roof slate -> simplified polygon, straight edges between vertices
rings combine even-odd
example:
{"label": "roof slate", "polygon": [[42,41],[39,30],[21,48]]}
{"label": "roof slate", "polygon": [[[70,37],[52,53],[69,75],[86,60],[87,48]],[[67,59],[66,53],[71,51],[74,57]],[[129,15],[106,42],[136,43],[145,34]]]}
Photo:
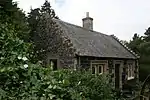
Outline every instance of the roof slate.
{"label": "roof slate", "polygon": [[77,51],[79,51],[80,52],[76,55],[85,56],[102,57],[119,58],[137,59],[136,55],[131,52],[125,48],[122,44],[113,37],[109,35],[103,34],[99,32],[94,31],[85,29],[85,28],[75,25],[59,20],[55,20],[58,25],[64,30],[64,32],[63,34],[70,38],[71,42],[72,40],[73,45]]}

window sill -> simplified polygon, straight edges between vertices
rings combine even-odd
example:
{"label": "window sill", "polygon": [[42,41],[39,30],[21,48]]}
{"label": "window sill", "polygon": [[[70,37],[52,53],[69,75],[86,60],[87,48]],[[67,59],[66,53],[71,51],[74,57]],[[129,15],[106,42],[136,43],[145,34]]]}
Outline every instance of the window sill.
{"label": "window sill", "polygon": [[128,77],[128,80],[130,80],[134,79],[134,77]]}
{"label": "window sill", "polygon": [[96,75],[97,74],[98,75],[102,75],[104,73],[92,73],[92,75]]}

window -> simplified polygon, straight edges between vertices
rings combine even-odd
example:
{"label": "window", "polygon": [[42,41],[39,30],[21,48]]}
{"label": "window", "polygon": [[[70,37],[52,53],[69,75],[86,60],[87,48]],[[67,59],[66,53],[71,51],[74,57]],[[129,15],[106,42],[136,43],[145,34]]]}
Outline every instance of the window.
{"label": "window", "polygon": [[98,70],[99,68],[98,73],[102,73],[104,68],[103,67],[105,66],[99,65],[98,68]]}
{"label": "window", "polygon": [[77,59],[75,59],[74,62],[74,70],[77,70]]}
{"label": "window", "polygon": [[134,77],[134,67],[132,63],[129,63],[128,66],[128,80],[135,78]]}
{"label": "window", "polygon": [[96,73],[96,69],[95,66],[92,66],[92,74],[95,74]]}
{"label": "window", "polygon": [[50,59],[50,66],[52,69],[53,70],[57,70],[57,59]]}
{"label": "window", "polygon": [[102,74],[102,73],[106,71],[103,69],[105,69],[105,65],[103,64],[92,64],[92,74]]}

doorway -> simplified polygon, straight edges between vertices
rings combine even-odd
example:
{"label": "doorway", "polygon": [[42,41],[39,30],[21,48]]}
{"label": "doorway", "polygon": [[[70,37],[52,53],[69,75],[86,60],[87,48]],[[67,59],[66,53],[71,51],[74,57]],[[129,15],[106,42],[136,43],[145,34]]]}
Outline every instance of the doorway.
{"label": "doorway", "polygon": [[120,88],[120,64],[115,64],[115,88],[118,89]]}

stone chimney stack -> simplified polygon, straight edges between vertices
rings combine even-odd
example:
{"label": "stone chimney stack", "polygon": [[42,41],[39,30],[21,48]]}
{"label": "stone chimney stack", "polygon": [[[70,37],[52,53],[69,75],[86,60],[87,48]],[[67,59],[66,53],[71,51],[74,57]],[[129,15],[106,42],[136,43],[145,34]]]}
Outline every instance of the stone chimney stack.
{"label": "stone chimney stack", "polygon": [[89,12],[86,12],[86,18],[84,18],[82,19],[83,23],[83,27],[89,30],[93,30],[93,18],[89,17]]}

